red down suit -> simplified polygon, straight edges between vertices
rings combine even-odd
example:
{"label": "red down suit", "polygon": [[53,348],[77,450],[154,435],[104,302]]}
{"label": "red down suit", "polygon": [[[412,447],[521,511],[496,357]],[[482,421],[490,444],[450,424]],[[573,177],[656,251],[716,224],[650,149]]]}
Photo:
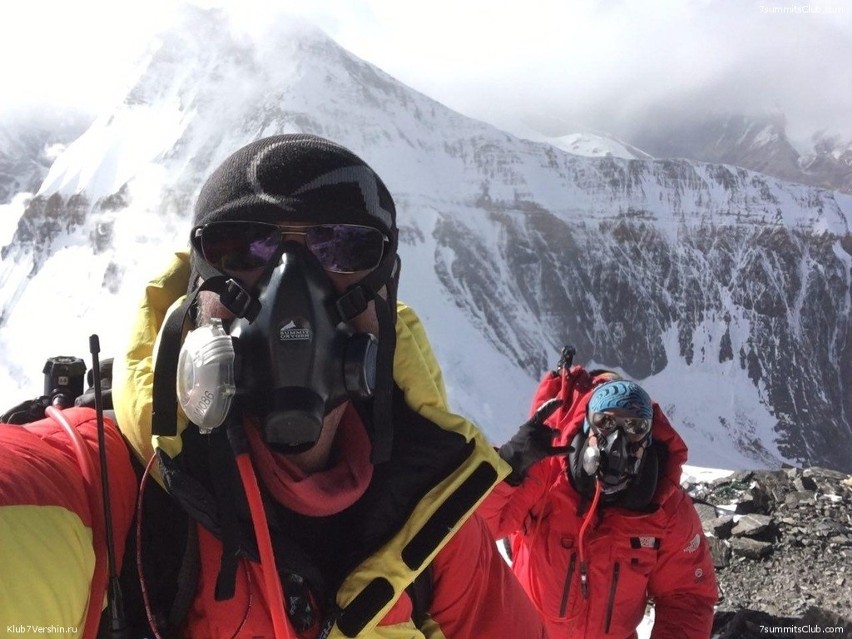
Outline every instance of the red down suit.
{"label": "red down suit", "polygon": [[[593,513],[589,498],[581,496],[568,477],[568,457],[549,457],[534,465],[518,488],[501,481],[480,509],[497,538],[510,538],[514,572],[546,622],[550,639],[615,637],[621,639],[636,637],[636,628],[642,621],[649,598],[655,602],[655,620],[651,639],[696,639],[710,637],[717,588],[712,558],[692,501],[679,484],[681,469],[687,458],[687,447],[655,403],[652,435],[657,449],[663,448],[656,490],[648,506],[636,511],[614,504],[599,504]],[[569,370],[550,374],[541,382],[533,402],[533,410],[548,398],[561,397],[564,404],[545,422],[561,431],[554,444],[569,444],[582,429],[585,410],[593,386],[607,380],[595,377],[578,365]],[[586,572],[587,586],[581,584],[581,573]],[[580,534],[585,520],[588,528]]]}
{"label": "red down suit", "polygon": [[[71,408],[39,421],[23,426],[0,424],[0,591],[0,626],[13,636],[32,637],[63,637],[94,636],[100,619],[107,583],[107,547],[102,500],[95,411],[87,408]],[[132,520],[136,491],[136,479],[127,450],[118,431],[108,418],[104,423],[114,541],[120,569],[125,536]]]}

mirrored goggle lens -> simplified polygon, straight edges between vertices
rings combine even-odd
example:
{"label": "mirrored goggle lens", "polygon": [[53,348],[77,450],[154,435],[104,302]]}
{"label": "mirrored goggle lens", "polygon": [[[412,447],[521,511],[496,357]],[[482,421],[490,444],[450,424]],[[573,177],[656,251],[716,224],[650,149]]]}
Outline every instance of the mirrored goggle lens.
{"label": "mirrored goggle lens", "polygon": [[306,246],[317,258],[325,270],[338,273],[349,273],[374,269],[380,262],[384,252],[385,236],[377,229],[361,225],[333,224],[289,229],[266,223],[233,221],[211,223],[195,229],[192,239],[194,246],[199,250],[206,261],[220,271],[247,271],[261,268],[267,265],[288,235],[304,235]]}
{"label": "mirrored goggle lens", "polygon": [[595,412],[590,415],[590,423],[599,433],[608,434],[617,428],[621,428],[626,433],[630,435],[644,435],[651,431],[652,421],[647,419],[628,417],[622,417],[603,412]]}
{"label": "mirrored goggle lens", "polygon": [[378,230],[367,226],[339,224],[337,225],[319,225],[308,228],[305,235],[307,248],[314,254],[326,270],[339,273],[349,273],[359,271],[371,270],[378,266],[383,256],[385,241],[385,236]]}

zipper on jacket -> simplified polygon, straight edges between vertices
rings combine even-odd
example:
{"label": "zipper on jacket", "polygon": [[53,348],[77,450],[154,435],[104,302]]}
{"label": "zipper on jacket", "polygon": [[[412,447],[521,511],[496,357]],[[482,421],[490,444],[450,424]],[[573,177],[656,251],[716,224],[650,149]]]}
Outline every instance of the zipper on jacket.
{"label": "zipper on jacket", "polygon": [[576,559],[576,554],[572,554],[569,565],[563,589],[560,607],[559,616],[564,618],[566,612],[571,583],[575,569]]}
{"label": "zipper on jacket", "polygon": [[620,563],[616,562],[613,567],[613,571],[608,600],[606,611],[605,633],[609,634],[611,623],[611,621],[619,575],[620,569]]}

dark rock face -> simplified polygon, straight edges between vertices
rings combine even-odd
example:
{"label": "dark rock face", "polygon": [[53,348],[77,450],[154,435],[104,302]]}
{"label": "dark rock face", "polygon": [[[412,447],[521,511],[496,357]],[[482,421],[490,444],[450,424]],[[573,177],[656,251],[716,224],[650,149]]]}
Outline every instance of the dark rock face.
{"label": "dark rock face", "polygon": [[[780,207],[765,178],[723,167],[706,167],[741,205],[732,202],[728,211],[716,211],[707,177],[688,164],[602,161],[565,164],[561,169],[580,191],[605,201],[642,201],[652,183],[665,190],[664,204],[685,220],[697,217],[704,221],[679,227],[676,239],[669,237],[650,212],[628,207],[609,219],[583,221],[597,212],[587,209],[574,220],[566,220],[528,202],[480,199],[481,221],[443,215],[434,233],[441,246],[451,249],[435,261],[442,283],[488,334],[494,345],[536,376],[548,368],[548,355],[570,342],[588,360],[617,364],[637,380],[660,372],[669,364],[663,340],[671,326],[676,328],[680,355],[687,364],[734,360],[748,375],[775,417],[779,449],[788,460],[852,471],[852,393],[852,316],[847,311],[850,272],[838,250],[838,237],[779,225]],[[745,433],[735,445],[766,465],[777,465],[758,440]],[[707,323],[725,326],[720,340],[700,343],[698,338]],[[476,226],[500,227],[498,238],[477,236]],[[731,332],[741,336],[732,344]]]}
{"label": "dark rock face", "polygon": [[[712,483],[687,486],[690,493],[700,500],[696,505],[714,557],[720,589],[720,600],[714,628],[714,637],[815,637],[829,626],[852,630],[852,584],[849,576],[852,569],[852,476],[819,468],[739,473]],[[731,515],[742,500],[751,501],[753,507],[747,515]],[[708,505],[719,514],[715,517],[710,516]]]}
{"label": "dark rock face", "polygon": [[49,258],[53,248],[53,242],[71,233],[85,223],[88,205],[84,196],[72,196],[66,200],[61,195],[56,194],[46,198],[38,196],[31,199],[20,219],[12,242],[2,249],[2,258],[6,258],[11,251],[34,251],[33,273],[37,272],[45,260]]}

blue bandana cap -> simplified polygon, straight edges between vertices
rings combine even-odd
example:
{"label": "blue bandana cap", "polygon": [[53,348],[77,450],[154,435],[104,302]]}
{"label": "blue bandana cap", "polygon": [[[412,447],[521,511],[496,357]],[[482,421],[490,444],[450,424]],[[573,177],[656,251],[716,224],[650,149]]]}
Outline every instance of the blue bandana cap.
{"label": "blue bandana cap", "polygon": [[[587,414],[615,409],[626,411],[630,416],[649,420],[653,418],[652,400],[646,391],[635,382],[623,380],[616,380],[599,385],[594,389],[588,404]],[[588,418],[584,424],[584,432],[588,432],[589,428]]]}

